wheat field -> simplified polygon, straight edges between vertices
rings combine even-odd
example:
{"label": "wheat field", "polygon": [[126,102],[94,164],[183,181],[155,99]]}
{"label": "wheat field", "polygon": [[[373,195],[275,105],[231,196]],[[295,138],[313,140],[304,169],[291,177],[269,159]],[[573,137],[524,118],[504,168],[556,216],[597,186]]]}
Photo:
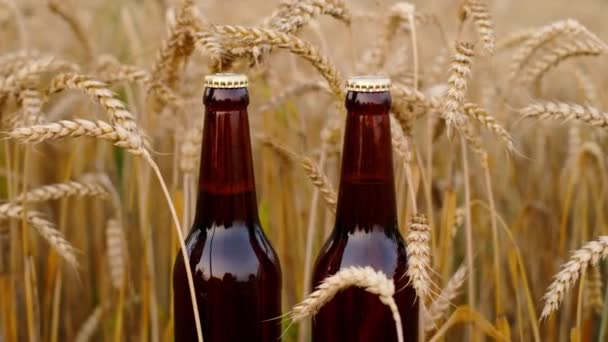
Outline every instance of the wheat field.
{"label": "wheat field", "polygon": [[409,276],[421,302],[421,341],[608,341],[608,315],[605,258],[608,254],[608,119],[607,2],[602,0],[458,0],[397,1],[329,0],[144,0],[0,0],[0,220],[0,341],[173,341],[171,269],[194,215],[203,117],[203,77],[214,72],[239,72],[249,76],[249,115],[261,223],[279,256],[283,271],[283,342],[308,341],[310,316],[342,289],[353,285],[367,289],[393,310],[394,283],[370,268],[348,269],[327,279],[319,289],[310,288],[310,275],[315,256],[333,228],[339,177],[344,119],[345,80],[350,75],[379,74],[392,78],[391,133],[400,231],[408,242]]}

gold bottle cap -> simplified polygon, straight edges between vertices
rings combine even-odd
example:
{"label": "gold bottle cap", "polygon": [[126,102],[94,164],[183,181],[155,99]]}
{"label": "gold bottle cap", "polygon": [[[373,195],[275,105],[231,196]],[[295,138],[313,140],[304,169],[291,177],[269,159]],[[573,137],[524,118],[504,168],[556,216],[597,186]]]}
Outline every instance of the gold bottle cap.
{"label": "gold bottle cap", "polygon": [[205,87],[216,88],[243,88],[248,86],[248,80],[247,76],[242,74],[228,73],[218,73],[214,74],[205,76],[205,80],[204,83]]}
{"label": "gold bottle cap", "polygon": [[391,82],[389,78],[381,76],[358,76],[354,77],[350,77],[346,83],[346,87],[347,91],[366,92],[380,92],[389,91],[391,86]]}

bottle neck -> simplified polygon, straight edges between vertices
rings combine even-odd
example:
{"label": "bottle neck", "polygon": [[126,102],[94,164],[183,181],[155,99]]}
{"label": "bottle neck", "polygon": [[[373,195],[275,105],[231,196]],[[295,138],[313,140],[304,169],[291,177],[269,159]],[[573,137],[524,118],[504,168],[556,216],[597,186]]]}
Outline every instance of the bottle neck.
{"label": "bottle neck", "polygon": [[336,228],[339,233],[346,233],[358,230],[382,230],[392,232],[396,231],[397,221],[393,170],[389,111],[391,101],[389,92],[368,93],[362,92],[349,92],[347,96],[346,105],[348,111],[346,123],[340,184],[336,220]]}
{"label": "bottle neck", "polygon": [[258,222],[257,205],[247,110],[248,96],[246,88],[225,89],[217,88],[207,88],[204,95],[205,115],[201,154],[199,180],[199,192],[197,201],[196,224],[201,227],[210,227],[216,225],[221,225],[226,227],[233,226],[233,222],[239,221],[249,223]]}

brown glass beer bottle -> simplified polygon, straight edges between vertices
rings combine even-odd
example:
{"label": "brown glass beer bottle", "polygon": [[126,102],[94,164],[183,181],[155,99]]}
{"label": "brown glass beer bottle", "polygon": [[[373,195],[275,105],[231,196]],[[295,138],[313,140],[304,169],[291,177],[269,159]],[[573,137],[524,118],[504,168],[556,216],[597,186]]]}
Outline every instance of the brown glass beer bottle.
{"label": "brown glass beer bottle", "polygon": [[[348,80],[346,102],[347,112],[338,202],[334,230],[317,258],[313,275],[313,287],[317,286],[327,277],[348,266],[370,266],[392,277],[398,291],[394,298],[400,310],[405,341],[417,341],[418,307],[414,290],[408,283],[406,250],[404,241],[398,230],[392,158],[389,110],[391,105],[390,80],[382,77],[355,77]],[[393,319],[389,309],[376,296],[357,288],[350,288],[337,295],[319,311],[312,321],[313,326],[312,333],[314,342],[342,341],[347,342],[398,341]]]}
{"label": "brown glass beer bottle", "polygon": [[[278,258],[262,229],[258,216],[247,109],[249,101],[246,76],[235,74],[214,74],[206,77],[204,94],[205,116],[200,167],[197,206],[193,227],[186,240],[190,267],[193,274],[198,305],[205,342],[279,341],[281,333],[279,317],[281,313],[281,272]],[[178,255],[175,262],[173,277],[175,342],[197,341],[197,337],[187,279],[182,256]]]}

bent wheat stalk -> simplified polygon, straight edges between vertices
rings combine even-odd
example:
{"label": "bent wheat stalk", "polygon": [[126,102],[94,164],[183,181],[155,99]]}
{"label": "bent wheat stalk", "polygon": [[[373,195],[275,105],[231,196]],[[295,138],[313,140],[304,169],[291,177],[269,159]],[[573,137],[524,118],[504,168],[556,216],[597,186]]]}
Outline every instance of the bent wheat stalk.
{"label": "bent wheat stalk", "polygon": [[42,73],[53,72],[63,69],[69,69],[73,70],[79,68],[74,64],[51,56],[47,56],[29,61],[14,72],[4,78],[0,78],[0,95],[13,91],[19,87],[23,82],[31,77]]}
{"label": "bent wheat stalk", "polygon": [[[35,211],[29,210],[25,212],[25,219],[50,245],[57,253],[60,256],[73,267],[77,269],[78,263],[75,254],[75,248],[67,241],[62,233],[56,229],[53,223],[43,218],[42,214]],[[0,206],[0,219],[14,219],[21,220],[24,216],[24,209],[21,205],[13,203],[7,203]]]}
{"label": "bent wheat stalk", "polygon": [[561,36],[570,37],[582,33],[586,36],[602,45],[605,45],[598,37],[577,21],[572,19],[568,19],[566,20],[558,21],[540,28],[528,39],[525,42],[520,49],[514,56],[510,64],[508,80],[510,81],[514,80],[520,69],[522,69],[531,58],[536,51],[553,40]]}
{"label": "bent wheat stalk", "polygon": [[[288,50],[310,62],[315,69],[326,79],[331,90],[341,101],[344,97],[343,84],[340,73],[331,61],[326,56],[322,55],[318,49],[310,43],[299,38],[293,35],[269,29],[227,25],[225,26],[215,26],[213,30],[215,33],[237,41],[240,43],[254,46],[259,45],[268,45]],[[203,32],[198,34],[198,41],[202,44],[208,40],[210,36],[209,32]]]}
{"label": "bent wheat stalk", "polygon": [[78,119],[72,120],[63,120],[52,123],[19,128],[15,128],[7,133],[9,138],[31,143],[38,143],[49,140],[55,140],[63,138],[72,137],[88,136],[110,141],[116,145],[125,149],[134,154],[141,154],[143,150],[143,142],[141,136],[128,131],[120,126],[113,126],[103,121],[98,120],[94,121]]}
{"label": "bent wheat stalk", "polygon": [[388,306],[392,313],[397,332],[398,341],[403,342],[403,334],[400,315],[396,304],[393,297],[395,290],[394,282],[383,273],[368,266],[366,267],[350,267],[344,268],[335,274],[323,280],[316,290],[312,293],[300,303],[293,307],[291,314],[292,320],[297,321],[311,315],[314,315],[339,292],[347,288],[354,286],[362,288],[369,293],[377,295],[380,301],[387,306]]}
{"label": "bent wheat stalk", "polygon": [[136,132],[136,128],[135,119],[132,113],[127,110],[123,102],[119,100],[113,92],[109,89],[107,84],[96,79],[90,76],[71,73],[63,73],[54,77],[50,85],[49,94],[53,94],[68,89],[75,89],[83,92],[92,98],[95,102],[99,103],[106,112],[110,118],[112,125],[124,127],[126,130]]}
{"label": "bent wheat stalk", "polygon": [[521,78],[522,84],[532,84],[540,81],[547,72],[565,60],[570,58],[586,56],[598,56],[601,54],[606,52],[605,47],[600,45],[593,41],[589,40],[582,40],[578,41],[572,42],[557,46],[541,56],[536,62],[521,72],[524,74]]}

